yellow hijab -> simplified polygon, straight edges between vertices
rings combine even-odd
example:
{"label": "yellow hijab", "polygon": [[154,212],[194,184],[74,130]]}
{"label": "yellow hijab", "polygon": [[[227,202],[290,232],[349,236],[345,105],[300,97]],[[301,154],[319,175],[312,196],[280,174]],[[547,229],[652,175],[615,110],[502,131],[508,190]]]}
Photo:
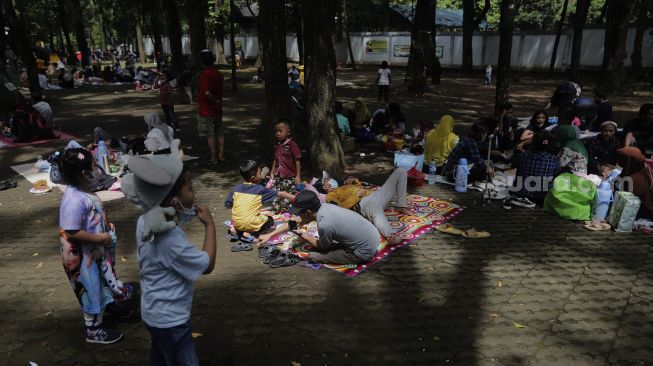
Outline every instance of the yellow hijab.
{"label": "yellow hijab", "polygon": [[366,104],[362,98],[358,98],[355,100],[354,111],[355,116],[354,127],[356,130],[361,129],[363,125],[368,123],[371,118],[371,113],[367,107]]}
{"label": "yellow hijab", "polygon": [[438,166],[439,166],[445,163],[451,151],[455,145],[459,137],[453,133],[453,128],[454,118],[450,115],[444,115],[441,119],[439,124],[433,129],[428,132],[425,138],[425,163],[429,163],[434,160]]}

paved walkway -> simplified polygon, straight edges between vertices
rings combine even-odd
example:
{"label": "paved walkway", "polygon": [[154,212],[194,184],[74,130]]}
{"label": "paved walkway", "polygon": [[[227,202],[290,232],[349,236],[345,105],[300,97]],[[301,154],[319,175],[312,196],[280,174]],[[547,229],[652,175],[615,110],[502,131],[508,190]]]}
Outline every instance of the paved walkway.
{"label": "paved walkway", "polygon": [[[447,187],[424,187],[413,192],[453,201],[468,207],[455,221],[493,232],[493,239],[474,240],[433,232],[353,280],[328,271],[313,271],[298,267],[270,269],[260,263],[255,252],[230,253],[220,224],[229,214],[221,206],[228,189],[238,178],[231,172],[196,169],[195,185],[198,196],[212,208],[219,229],[218,257],[215,273],[203,277],[196,286],[192,320],[202,365],[624,365],[647,365],[653,363],[653,268],[652,237],[639,234],[594,233],[538,210],[518,209],[503,211],[498,201],[484,208],[478,193],[456,195]],[[106,347],[84,343],[82,315],[66,279],[58,254],[58,209],[61,193],[56,190],[42,197],[28,194],[29,184],[21,178],[18,188],[0,192],[0,341],[0,365],[24,365],[31,360],[41,365],[146,365],[150,337],[139,319],[111,323],[126,336],[120,343]],[[138,281],[133,239],[137,211],[125,200],[109,202],[104,206],[119,235],[117,273],[122,280]],[[38,150],[24,152],[0,152],[2,162],[13,162]],[[190,225],[191,239],[200,245],[202,231],[198,222]],[[383,173],[369,179],[382,181]],[[3,177],[10,175],[3,165]]]}

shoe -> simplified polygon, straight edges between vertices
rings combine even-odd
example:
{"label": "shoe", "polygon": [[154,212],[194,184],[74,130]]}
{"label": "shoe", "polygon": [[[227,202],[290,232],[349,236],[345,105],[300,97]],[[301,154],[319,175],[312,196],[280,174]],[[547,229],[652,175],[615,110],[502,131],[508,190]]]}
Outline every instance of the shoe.
{"label": "shoe", "polygon": [[527,208],[533,208],[537,205],[536,204],[527,198],[523,197],[512,197],[512,203],[513,205],[522,207]]}
{"label": "shoe", "polygon": [[126,302],[118,304],[115,302],[109,303],[105,308],[104,314],[109,316],[113,316],[124,319],[130,317],[134,312],[134,311],[127,300]]}
{"label": "shoe", "polygon": [[86,327],[85,336],[87,343],[108,344],[112,344],[118,342],[124,335],[118,331],[103,327],[104,326],[100,326],[93,329],[90,327]]}
{"label": "shoe", "polygon": [[512,199],[512,197],[506,197],[502,202],[502,207],[507,210],[513,209],[512,208],[513,204]]}

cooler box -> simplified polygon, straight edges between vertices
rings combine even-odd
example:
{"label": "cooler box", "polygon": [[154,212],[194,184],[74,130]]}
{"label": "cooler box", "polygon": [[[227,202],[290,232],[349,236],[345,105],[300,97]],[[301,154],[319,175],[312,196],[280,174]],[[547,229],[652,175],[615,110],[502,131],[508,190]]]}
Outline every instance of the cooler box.
{"label": "cooler box", "polygon": [[[424,155],[415,155],[410,153],[406,151],[396,151],[394,157],[394,165],[397,167],[404,167],[408,169],[415,167],[417,170],[421,171],[424,163]],[[414,164],[417,163],[417,166]]]}
{"label": "cooler box", "polygon": [[632,193],[619,191],[615,193],[615,198],[608,216],[607,221],[616,232],[631,232],[641,203],[640,199]]}

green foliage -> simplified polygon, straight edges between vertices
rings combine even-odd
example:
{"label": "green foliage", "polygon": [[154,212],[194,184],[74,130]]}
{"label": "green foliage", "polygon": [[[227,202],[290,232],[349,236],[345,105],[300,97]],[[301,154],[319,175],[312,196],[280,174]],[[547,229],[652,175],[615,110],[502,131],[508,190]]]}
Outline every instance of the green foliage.
{"label": "green foliage", "polygon": [[229,25],[230,7],[230,1],[226,0],[207,0],[209,12],[206,19],[207,35],[214,36],[224,35],[225,29],[227,29]]}

